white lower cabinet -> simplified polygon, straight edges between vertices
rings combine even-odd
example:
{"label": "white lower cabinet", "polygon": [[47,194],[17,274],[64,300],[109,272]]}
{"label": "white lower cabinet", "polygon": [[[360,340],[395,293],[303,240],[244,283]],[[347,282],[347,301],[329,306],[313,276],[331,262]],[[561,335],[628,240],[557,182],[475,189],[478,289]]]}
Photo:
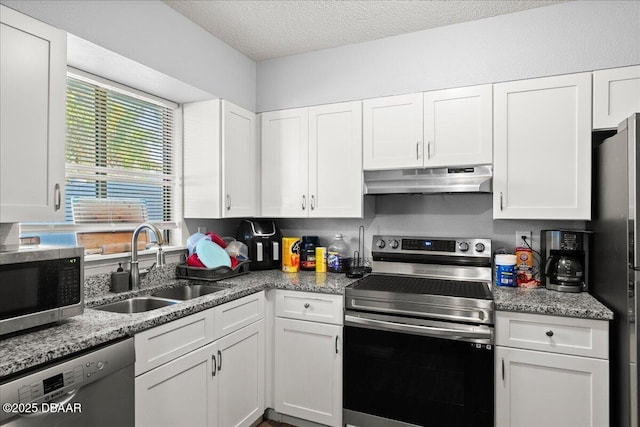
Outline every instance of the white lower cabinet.
{"label": "white lower cabinet", "polygon": [[[146,356],[135,363],[149,366],[148,359],[154,359],[152,352],[143,350],[144,347],[152,347],[155,340],[173,338],[177,343],[174,349],[166,345],[156,346],[159,360],[162,354],[172,353],[173,358],[152,369],[136,369],[135,390],[135,423],[137,427],[152,426],[198,426],[215,427],[250,426],[261,417],[265,409],[265,351],[264,292],[260,292],[160,326],[136,335],[136,358],[140,354]],[[209,320],[224,318],[236,320],[236,328],[228,327],[223,335],[213,336],[214,341],[193,350],[189,349],[181,354],[176,354],[177,348],[187,348],[180,338],[198,325],[210,325],[200,321],[204,312]],[[260,314],[256,320],[255,311],[246,307],[257,307]],[[190,334],[198,338],[204,334]]]}
{"label": "white lower cabinet", "polygon": [[608,403],[608,361],[599,359],[509,348],[497,347],[496,354],[498,360],[496,388],[496,426],[531,427],[570,427],[607,426],[609,422]]}
{"label": "white lower cabinet", "polygon": [[214,344],[208,345],[169,362],[140,376],[135,378],[135,426],[140,427],[207,426],[216,424],[214,405],[215,399],[210,394],[215,391],[212,385],[214,368]]}
{"label": "white lower cabinet", "polygon": [[[275,355],[274,390],[275,410],[279,413],[330,426],[342,426],[342,341],[343,337],[342,318],[342,297],[337,295],[312,294],[301,292],[277,291],[275,314]],[[313,313],[332,313],[336,304],[339,309],[336,316],[323,317],[323,321],[298,320],[301,315],[313,320]],[[292,310],[293,298],[299,303],[300,311]],[[292,318],[278,317],[290,313]]]}
{"label": "white lower cabinet", "polygon": [[514,427],[596,427],[609,425],[609,378],[608,343],[608,321],[517,313],[496,312],[495,423],[497,427],[509,426]]}
{"label": "white lower cabinet", "polygon": [[216,342],[215,359],[217,366],[217,374],[212,378],[215,390],[212,395],[216,403],[215,407],[217,414],[213,415],[217,421],[209,425],[222,427],[243,426],[249,426],[263,414],[265,409],[265,365],[264,320],[261,320],[221,339]]}

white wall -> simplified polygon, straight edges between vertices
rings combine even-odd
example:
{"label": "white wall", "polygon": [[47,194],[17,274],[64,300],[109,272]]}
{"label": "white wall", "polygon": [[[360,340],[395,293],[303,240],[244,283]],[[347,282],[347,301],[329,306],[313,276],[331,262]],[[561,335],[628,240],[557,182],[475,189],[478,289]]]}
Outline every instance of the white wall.
{"label": "white wall", "polygon": [[255,112],[256,76],[256,63],[216,38],[160,1],[100,1],[2,0],[1,3],[65,31],[218,97],[225,99]]}
{"label": "white wall", "polygon": [[368,42],[260,62],[257,69],[257,112],[382,96],[480,84],[640,64],[640,1],[571,1],[555,5]]}

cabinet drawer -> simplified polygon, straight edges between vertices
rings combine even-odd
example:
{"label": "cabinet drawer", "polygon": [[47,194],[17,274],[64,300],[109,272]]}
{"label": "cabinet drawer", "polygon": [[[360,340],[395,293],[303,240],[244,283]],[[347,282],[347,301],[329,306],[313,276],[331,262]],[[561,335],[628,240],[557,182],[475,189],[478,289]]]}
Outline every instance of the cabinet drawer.
{"label": "cabinet drawer", "polygon": [[265,306],[265,294],[262,290],[261,292],[246,296],[213,308],[215,329],[214,336],[217,339],[236,331],[252,323],[264,318]]}
{"label": "cabinet drawer", "polygon": [[516,348],[536,350],[574,355],[608,359],[608,321],[532,314],[497,311],[496,316],[496,345]]}
{"label": "cabinet drawer", "polygon": [[343,325],[343,296],[294,291],[278,290],[276,294],[276,316],[280,317]]}
{"label": "cabinet drawer", "polygon": [[162,325],[139,333],[135,335],[135,352],[136,356],[135,371],[136,376],[141,374],[213,341],[214,337],[213,316],[213,309],[209,309]]}

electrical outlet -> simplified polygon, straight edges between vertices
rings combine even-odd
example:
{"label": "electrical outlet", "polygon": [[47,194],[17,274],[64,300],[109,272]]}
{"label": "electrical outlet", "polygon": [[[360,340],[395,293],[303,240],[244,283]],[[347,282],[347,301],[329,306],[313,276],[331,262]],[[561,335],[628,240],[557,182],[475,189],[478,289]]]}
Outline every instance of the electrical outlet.
{"label": "electrical outlet", "polygon": [[[530,231],[516,231],[516,247],[527,247],[527,245],[531,246],[533,245],[532,238],[532,232]],[[527,244],[526,245],[523,240],[521,236],[525,236],[526,240]]]}

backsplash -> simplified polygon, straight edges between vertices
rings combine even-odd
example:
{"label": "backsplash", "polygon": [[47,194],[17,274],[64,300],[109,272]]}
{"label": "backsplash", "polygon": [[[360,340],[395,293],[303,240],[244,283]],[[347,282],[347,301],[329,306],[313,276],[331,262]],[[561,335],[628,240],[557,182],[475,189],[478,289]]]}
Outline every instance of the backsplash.
{"label": "backsplash", "polygon": [[[584,229],[587,224],[583,221],[502,220],[493,220],[492,195],[483,193],[466,194],[391,195],[365,196],[365,217],[361,219],[319,219],[297,218],[275,219],[284,236],[318,235],[323,245],[329,245],[336,233],[342,233],[353,250],[358,248],[358,229],[361,224],[365,227],[365,257],[370,257],[372,234],[392,234],[437,237],[480,237],[492,239],[493,249],[504,248],[511,251],[515,244],[515,231],[532,231],[534,249],[539,249],[540,230],[557,228]],[[191,219],[186,221],[188,231],[187,236],[196,231],[198,226],[205,226],[211,231],[224,235],[234,235],[239,220],[226,219],[222,220],[199,220]]]}
{"label": "backsplash", "polygon": [[[85,299],[93,298],[102,296],[110,292],[110,287],[111,273],[100,273],[84,277],[84,295]],[[175,273],[178,263],[170,263],[161,268],[155,267],[145,274],[141,275],[140,284],[140,289],[156,284],[165,280],[174,279],[175,277]]]}

